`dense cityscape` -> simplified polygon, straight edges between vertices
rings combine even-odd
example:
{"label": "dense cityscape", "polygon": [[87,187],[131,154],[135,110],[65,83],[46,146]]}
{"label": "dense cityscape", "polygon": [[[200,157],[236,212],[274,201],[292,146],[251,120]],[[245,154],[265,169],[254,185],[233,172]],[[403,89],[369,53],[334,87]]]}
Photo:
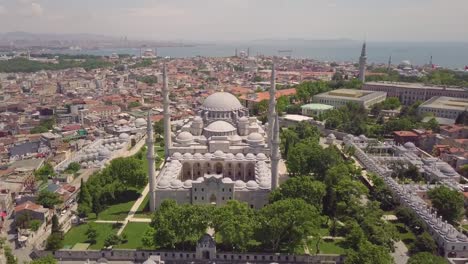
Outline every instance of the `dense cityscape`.
{"label": "dense cityscape", "polygon": [[430,57],[425,65],[414,65],[409,61],[368,63],[369,44],[364,42],[351,62],[323,61],[291,56],[292,51],[283,50],[276,56],[253,55],[248,48],[234,49],[229,57],[163,57],[143,42],[131,42],[124,38],[105,46],[133,45],[141,50],[138,55],[113,53],[108,56],[60,53],[65,46],[75,50],[80,45],[97,46],[109,40],[91,42],[40,42],[40,47],[31,47],[29,41],[3,45],[0,63],[0,263],[14,264],[93,263],[309,263],[380,264],[466,263],[468,259],[468,73],[465,69],[450,69],[439,66]]}

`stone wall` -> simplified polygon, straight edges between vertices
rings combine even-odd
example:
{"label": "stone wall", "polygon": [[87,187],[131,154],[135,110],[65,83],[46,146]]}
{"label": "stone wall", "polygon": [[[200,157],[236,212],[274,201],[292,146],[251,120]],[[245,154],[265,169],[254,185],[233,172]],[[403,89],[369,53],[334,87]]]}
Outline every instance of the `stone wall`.
{"label": "stone wall", "polygon": [[287,254],[247,253],[227,253],[218,252],[215,258],[208,260],[196,259],[196,252],[165,251],[131,250],[104,250],[100,251],[94,250],[81,251],[69,250],[54,251],[56,252],[40,251],[34,252],[35,257],[40,257],[52,254],[57,260],[64,261],[84,261],[88,260],[95,261],[101,258],[105,258],[109,261],[132,261],[137,263],[141,263],[145,261],[152,255],[160,255],[162,260],[167,262],[190,261],[195,261],[198,263],[210,262],[223,263],[243,263],[247,262],[260,263],[269,263],[273,262],[280,263],[307,263],[311,264],[328,263],[335,263],[339,264],[344,263],[344,256],[328,254],[318,255],[293,255]]}

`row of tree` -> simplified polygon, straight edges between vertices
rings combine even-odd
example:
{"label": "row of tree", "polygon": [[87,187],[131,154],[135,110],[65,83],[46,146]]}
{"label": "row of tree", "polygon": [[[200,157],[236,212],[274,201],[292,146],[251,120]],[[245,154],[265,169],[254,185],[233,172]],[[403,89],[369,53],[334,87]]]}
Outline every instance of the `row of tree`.
{"label": "row of tree", "polygon": [[108,206],[124,199],[126,199],[125,194],[136,189],[139,189],[145,186],[147,182],[147,175],[143,160],[132,157],[128,157],[126,158],[119,158],[112,160],[110,164],[104,169],[92,175],[85,184],[82,180],[80,191],[78,198],[78,211],[80,216],[84,217],[95,212],[96,216]]}

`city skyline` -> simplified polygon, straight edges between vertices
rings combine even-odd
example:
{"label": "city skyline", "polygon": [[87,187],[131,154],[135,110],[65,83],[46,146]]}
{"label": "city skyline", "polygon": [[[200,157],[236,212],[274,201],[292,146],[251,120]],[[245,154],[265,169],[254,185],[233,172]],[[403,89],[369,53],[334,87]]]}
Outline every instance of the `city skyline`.
{"label": "city skyline", "polygon": [[468,11],[468,2],[461,0],[401,1],[382,1],[358,0],[351,3],[343,0],[313,1],[297,0],[293,1],[273,0],[204,0],[196,1],[180,0],[170,1],[166,0],[156,1],[139,0],[130,2],[105,0],[97,2],[87,0],[78,2],[50,0],[14,0],[10,1],[0,0],[0,32],[21,31],[39,33],[68,33],[72,34],[85,33],[122,37],[126,36],[130,39],[204,41],[244,41],[260,39],[338,39],[342,38],[359,40],[380,41],[468,41],[463,26],[466,22],[465,15]]}

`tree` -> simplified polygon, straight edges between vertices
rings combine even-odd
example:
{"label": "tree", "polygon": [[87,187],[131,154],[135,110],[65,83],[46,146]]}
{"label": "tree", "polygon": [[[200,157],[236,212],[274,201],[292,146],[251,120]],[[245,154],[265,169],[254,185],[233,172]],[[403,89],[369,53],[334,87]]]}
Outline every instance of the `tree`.
{"label": "tree", "polygon": [[121,241],[120,237],[115,234],[110,234],[104,241],[104,245],[105,247],[109,247],[115,245],[117,245],[121,243]]}
{"label": "tree", "polygon": [[270,195],[270,202],[274,203],[273,202],[286,199],[292,198],[292,199],[296,198],[301,199],[321,210],[322,206],[323,199],[326,193],[325,184],[318,181],[314,181],[311,177],[303,177],[294,177],[289,179],[284,183],[277,189],[273,191]]}
{"label": "tree", "polygon": [[50,254],[48,255],[34,260],[29,263],[30,264],[56,264],[58,263],[56,259],[51,255]]}
{"label": "tree", "polygon": [[58,216],[55,213],[52,217],[52,225],[51,229],[52,233],[54,233],[61,232],[61,228],[59,222]]}
{"label": "tree", "polygon": [[197,240],[205,233],[211,218],[209,210],[213,207],[186,205],[179,206],[174,200],[165,200],[154,214],[152,221],[150,225],[154,230],[153,243],[156,247],[171,249],[178,245],[184,250],[187,246],[192,247],[196,244]]}
{"label": "tree", "polygon": [[351,250],[347,253],[344,264],[392,264],[394,263],[393,259],[386,248],[379,246],[374,245],[368,242],[364,242],[361,246],[358,251]]}
{"label": "tree", "polygon": [[80,191],[78,197],[78,211],[80,216],[84,217],[88,215],[92,210],[93,205],[92,204],[92,197],[88,189],[87,184],[84,183],[83,179],[81,179]]}
{"label": "tree", "polygon": [[6,258],[6,264],[18,264],[18,260],[17,259],[13,254],[11,248],[9,246],[5,246],[4,250],[4,254]]}
{"label": "tree", "polygon": [[95,244],[97,239],[98,234],[96,229],[91,225],[88,225],[88,229],[86,230],[87,242],[92,243],[90,244]]}
{"label": "tree", "polygon": [[442,217],[449,222],[453,223],[461,218],[464,212],[464,200],[463,196],[459,191],[450,189],[449,187],[444,186],[440,186],[433,189],[428,192],[428,195],[431,200],[433,206]]}
{"label": "tree", "polygon": [[62,201],[59,195],[59,194],[45,190],[40,192],[37,198],[37,202],[46,208],[53,208],[54,206],[62,203]]}
{"label": "tree", "polygon": [[141,103],[137,101],[133,101],[135,102],[131,102],[128,104],[128,108],[133,108],[141,106]]}
{"label": "tree", "polygon": [[347,246],[348,247],[354,250],[358,251],[364,242],[367,242],[366,236],[363,231],[361,227],[354,221],[349,224],[348,225],[349,232],[346,236],[344,242]]}
{"label": "tree", "polygon": [[159,135],[163,135],[164,133],[164,126],[163,119],[160,120],[154,123],[153,128],[155,133]]}
{"label": "tree", "polygon": [[81,169],[81,165],[79,163],[75,162],[71,162],[67,167],[65,171],[68,172],[74,173],[80,170]]}
{"label": "tree", "polygon": [[32,220],[31,222],[30,220],[29,227],[32,231],[37,231],[41,225],[43,223],[39,220]]}
{"label": "tree", "polygon": [[281,145],[282,155],[287,161],[288,154],[291,148],[298,142],[299,142],[299,138],[297,134],[294,130],[287,128],[289,129],[285,129],[281,130],[280,136],[281,140]]}
{"label": "tree", "polygon": [[258,220],[259,226],[256,233],[257,239],[264,247],[267,250],[275,252],[283,248],[294,249],[319,228],[319,214],[317,209],[313,206],[300,199],[284,199],[263,207],[258,213]]}
{"label": "tree", "polygon": [[217,208],[214,214],[213,225],[215,229],[222,239],[222,244],[227,248],[231,250],[244,252],[248,250],[250,245],[254,239],[254,232],[256,223],[254,219],[254,211],[245,203],[233,200],[230,200],[225,206]]}
{"label": "tree", "polygon": [[420,252],[422,253],[418,253],[411,256],[408,261],[407,264],[448,264],[448,262],[442,257],[426,252]]}
{"label": "tree", "polygon": [[424,126],[424,128],[429,129],[427,130],[431,130],[437,133],[438,131],[439,133],[440,128],[439,124],[435,118],[431,118]]}
{"label": "tree", "polygon": [[55,175],[54,169],[50,163],[45,163],[45,164],[41,166],[38,170],[34,171],[34,175],[44,181],[47,181],[48,177]]}
{"label": "tree", "polygon": [[144,166],[142,161],[132,157],[127,158],[119,158],[112,160],[108,168],[108,173],[120,181],[124,186],[131,187],[140,188],[145,186],[147,182],[147,177]]}
{"label": "tree", "polygon": [[411,252],[415,253],[422,252],[427,252],[433,254],[437,253],[437,246],[435,242],[429,233],[425,232],[423,233],[417,237],[412,248],[411,247]]}
{"label": "tree", "polygon": [[63,243],[62,236],[60,233],[52,233],[48,238],[46,242],[46,250],[54,251],[58,250],[63,247]]}

